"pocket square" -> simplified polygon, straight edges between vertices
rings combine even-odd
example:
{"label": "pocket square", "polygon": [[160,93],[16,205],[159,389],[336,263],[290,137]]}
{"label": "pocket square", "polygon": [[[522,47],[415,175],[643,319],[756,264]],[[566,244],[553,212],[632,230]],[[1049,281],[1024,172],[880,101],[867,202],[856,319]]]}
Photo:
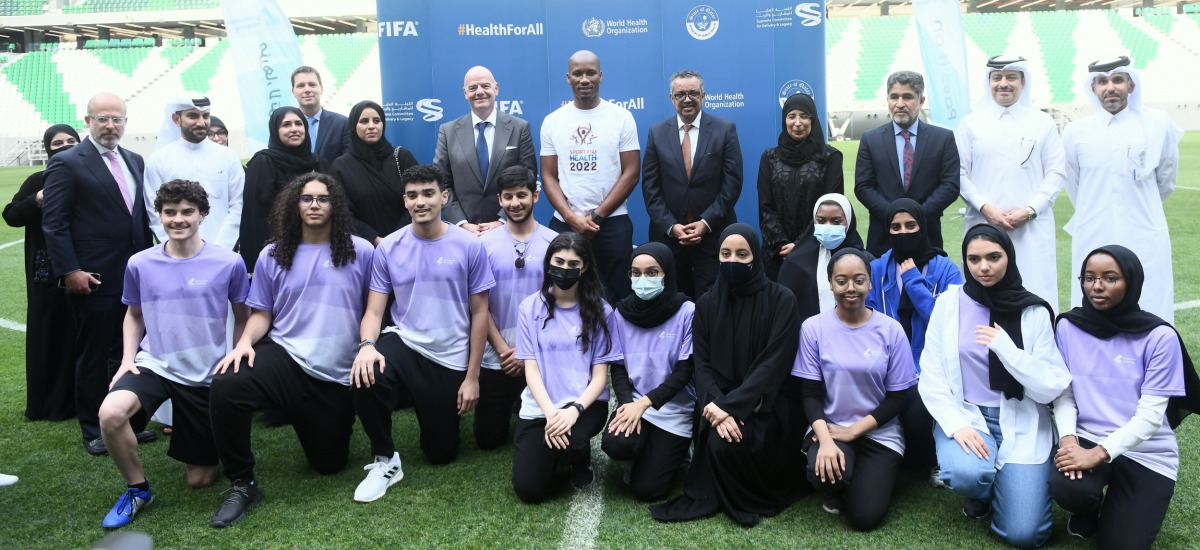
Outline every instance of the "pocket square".
{"label": "pocket square", "polygon": [[517,146],[506,146],[505,150],[510,150],[517,149]]}

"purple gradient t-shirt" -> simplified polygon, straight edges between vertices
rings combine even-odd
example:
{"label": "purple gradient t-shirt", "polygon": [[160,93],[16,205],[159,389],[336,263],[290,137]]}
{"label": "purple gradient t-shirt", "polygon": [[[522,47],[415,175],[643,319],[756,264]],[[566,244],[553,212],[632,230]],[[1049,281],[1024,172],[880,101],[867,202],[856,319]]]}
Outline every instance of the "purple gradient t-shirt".
{"label": "purple gradient t-shirt", "polygon": [[[497,228],[483,234],[478,239],[483,243],[496,285],[489,293],[489,312],[505,341],[511,346],[515,346],[518,321],[518,311],[521,301],[539,290],[543,277],[543,261],[550,242],[557,236],[556,232],[539,224],[534,233],[525,241],[520,241],[512,236],[506,227]],[[482,367],[496,370],[500,368],[500,358],[489,342],[484,351]],[[517,246],[524,242],[524,268],[516,268]]]}
{"label": "purple gradient t-shirt", "polygon": [[[633,396],[635,401],[658,387],[672,374],[678,361],[690,358],[692,354],[692,324],[695,307],[694,302],[686,301],[673,316],[661,325],[653,328],[642,328],[628,322],[618,312],[613,315],[625,366],[634,389]],[[642,418],[659,428],[681,437],[691,437],[696,396],[694,380],[658,409],[648,408]]]}
{"label": "purple gradient t-shirt", "polygon": [[290,270],[283,270],[271,255],[274,244],[265,248],[258,258],[247,304],[254,309],[271,312],[273,317],[270,338],[281,346],[312,377],[349,386],[351,369],[359,339],[359,328],[364,310],[372,262],[373,248],[368,241],[352,236],[356,257],[353,262],[339,268],[333,265],[330,244],[299,244]]}
{"label": "purple gradient t-shirt", "polygon": [[146,330],[135,359],[137,368],[146,368],[173,382],[190,386],[206,386],[211,383],[213,367],[225,356],[227,344],[226,328],[229,316],[229,303],[239,304],[245,302],[249,291],[247,272],[240,255],[206,242],[197,254],[189,258],[173,258],[165,252],[165,243],[140,252],[130,258],[124,277],[122,303],[141,308]]}
{"label": "purple gradient t-shirt", "polygon": [[1002,392],[991,389],[990,378],[989,351],[987,347],[976,342],[976,331],[978,326],[991,326],[990,311],[967,295],[964,290],[960,289],[959,310],[959,359],[962,378],[964,400],[973,404],[988,407],[998,407],[1004,398]]}
{"label": "purple gradient t-shirt", "polygon": [[[1065,319],[1057,324],[1056,341],[1072,377],[1072,386],[1077,410],[1077,431],[1079,435],[1097,443],[1133,419],[1141,395],[1168,397],[1185,395],[1182,353],[1176,333],[1165,325],[1141,334],[1120,334],[1104,340],[1091,336]],[[1154,435],[1123,455],[1155,472],[1174,480],[1178,476],[1179,450],[1175,435],[1165,420]]]}
{"label": "purple gradient t-shirt", "polygon": [[[540,293],[528,297],[520,303],[516,359],[537,361],[538,369],[547,392],[555,407],[560,407],[578,399],[592,379],[592,367],[597,364],[614,362],[622,358],[618,339],[612,337],[610,349],[606,349],[603,333],[599,333],[588,349],[584,349],[581,341],[582,323],[579,304],[569,308],[556,307],[554,317],[547,322],[548,308]],[[522,393],[519,417],[525,419],[545,418],[528,387]],[[605,303],[604,310],[610,336],[616,331],[613,310]],[[606,404],[610,396],[607,385],[595,402]]]}
{"label": "purple gradient t-shirt", "polygon": [[383,331],[397,333],[408,347],[439,365],[464,372],[468,367],[471,321],[469,296],[489,291],[495,284],[484,247],[477,237],[463,229],[449,225],[441,238],[430,240],[417,236],[410,225],[394,232],[381,242],[374,258],[370,287],[373,292],[394,295],[395,299],[390,311],[394,324]]}
{"label": "purple gradient t-shirt", "polygon": [[[911,349],[903,329],[898,322],[879,312],[873,312],[869,320],[862,327],[849,327],[839,320],[834,309],[807,319],[802,325],[799,352],[792,371],[793,376],[823,382],[826,390],[825,416],[828,421],[843,427],[848,427],[872,412],[884,399],[887,392],[904,390],[916,384],[917,380]],[[899,453],[904,454],[904,438],[898,418],[894,418],[866,434],[869,438]]]}

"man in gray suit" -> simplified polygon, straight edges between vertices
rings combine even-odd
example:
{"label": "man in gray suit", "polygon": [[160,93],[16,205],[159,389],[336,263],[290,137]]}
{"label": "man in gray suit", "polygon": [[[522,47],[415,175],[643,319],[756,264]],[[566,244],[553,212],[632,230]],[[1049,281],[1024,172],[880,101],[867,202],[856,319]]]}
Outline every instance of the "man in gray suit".
{"label": "man in gray suit", "polygon": [[442,212],[446,220],[471,231],[478,235],[501,225],[497,182],[500,173],[508,167],[520,164],[537,174],[536,159],[529,122],[496,110],[496,98],[500,87],[486,67],[476,66],[467,71],[464,80],[464,94],[472,112],[440,126],[434,162],[443,172],[450,199]]}

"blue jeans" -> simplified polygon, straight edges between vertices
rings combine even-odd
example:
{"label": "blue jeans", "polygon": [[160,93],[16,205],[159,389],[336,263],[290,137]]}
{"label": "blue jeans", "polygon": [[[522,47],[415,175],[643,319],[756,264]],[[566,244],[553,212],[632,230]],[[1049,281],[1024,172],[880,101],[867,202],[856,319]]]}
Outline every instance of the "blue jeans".
{"label": "blue jeans", "polygon": [[1048,486],[1052,465],[1048,458],[1040,464],[1018,464],[1008,463],[998,470],[995,465],[998,447],[1004,442],[999,423],[999,408],[979,406],[991,434],[980,431],[989,452],[989,458],[983,460],[972,453],[965,453],[959,443],[946,435],[938,425],[934,427],[935,446],[940,467],[940,480],[962,497],[992,502],[994,512],[991,527],[1009,545],[1025,548],[1041,547],[1048,540],[1052,525],[1052,509]]}

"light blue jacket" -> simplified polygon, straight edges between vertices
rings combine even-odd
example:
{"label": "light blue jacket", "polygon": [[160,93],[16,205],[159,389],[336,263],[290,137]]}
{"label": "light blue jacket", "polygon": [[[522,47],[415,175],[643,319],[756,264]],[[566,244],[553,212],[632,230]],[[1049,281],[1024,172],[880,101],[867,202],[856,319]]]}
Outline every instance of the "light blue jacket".
{"label": "light blue jacket", "polygon": [[[930,260],[923,271],[912,269],[902,275],[904,289],[913,304],[911,347],[915,364],[919,365],[920,358],[925,344],[925,333],[934,307],[935,299],[951,285],[960,285],[965,281],[959,269],[948,257],[939,255]],[[892,258],[892,250],[871,262],[872,286],[867,297],[866,305],[899,321],[898,311],[901,300],[900,286],[896,279],[897,265]]]}

